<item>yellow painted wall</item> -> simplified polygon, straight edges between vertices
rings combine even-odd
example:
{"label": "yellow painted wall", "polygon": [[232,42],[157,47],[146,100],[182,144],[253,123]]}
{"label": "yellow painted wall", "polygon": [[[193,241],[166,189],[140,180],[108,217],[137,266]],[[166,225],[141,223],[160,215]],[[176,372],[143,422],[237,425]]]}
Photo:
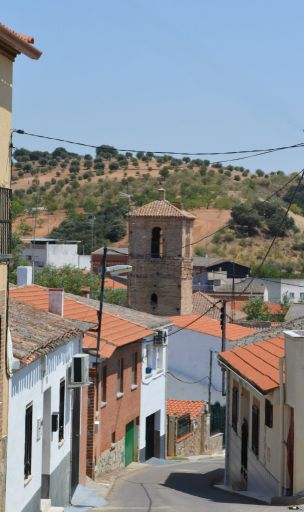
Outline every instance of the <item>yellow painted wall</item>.
{"label": "yellow painted wall", "polygon": [[0,187],[10,187],[10,166],[9,153],[10,133],[12,126],[12,82],[13,62],[0,54]]}

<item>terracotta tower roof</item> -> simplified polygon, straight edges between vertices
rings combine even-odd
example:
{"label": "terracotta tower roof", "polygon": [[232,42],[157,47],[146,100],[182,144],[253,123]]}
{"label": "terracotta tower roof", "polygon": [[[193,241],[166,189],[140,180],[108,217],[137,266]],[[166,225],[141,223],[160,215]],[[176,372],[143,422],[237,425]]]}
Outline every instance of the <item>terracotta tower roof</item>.
{"label": "terracotta tower roof", "polygon": [[184,210],[182,210],[165,199],[165,193],[164,189],[159,189],[160,195],[159,199],[144,205],[130,212],[129,216],[133,217],[137,216],[146,217],[177,217],[182,218],[195,219],[195,216],[191,214]]}

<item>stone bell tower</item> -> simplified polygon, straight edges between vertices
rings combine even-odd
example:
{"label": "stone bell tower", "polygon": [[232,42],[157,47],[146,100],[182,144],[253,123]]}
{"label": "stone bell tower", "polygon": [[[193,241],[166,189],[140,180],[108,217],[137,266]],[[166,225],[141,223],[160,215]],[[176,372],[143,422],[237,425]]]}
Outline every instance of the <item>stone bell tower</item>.
{"label": "stone bell tower", "polygon": [[129,276],[128,294],[129,304],[132,308],[152,314],[165,316],[174,315],[184,315],[192,313],[192,270],[193,266],[192,257],[192,231],[194,216],[174,205],[165,199],[165,189],[159,189],[159,199],[129,212],[129,263],[132,267],[132,271]]}

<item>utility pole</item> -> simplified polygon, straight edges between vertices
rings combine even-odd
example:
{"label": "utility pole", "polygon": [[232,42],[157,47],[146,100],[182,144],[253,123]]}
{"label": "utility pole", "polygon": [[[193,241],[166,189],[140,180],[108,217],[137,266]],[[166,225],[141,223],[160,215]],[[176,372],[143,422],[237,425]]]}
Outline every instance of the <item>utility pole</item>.
{"label": "utility pole", "polygon": [[212,376],[212,366],[213,354],[213,350],[210,349],[209,354],[210,352],[209,367],[209,372],[208,391],[208,400],[209,414],[211,410],[211,394]]}
{"label": "utility pole", "polygon": [[106,267],[107,247],[104,247],[101,262],[101,275],[100,294],[99,309],[97,313],[98,317],[97,341],[96,348],[96,358],[95,362],[96,370],[96,411],[99,411],[98,394],[98,361],[100,349],[101,336],[102,320],[103,307],[104,297],[104,288],[106,271]]}
{"label": "utility pole", "polygon": [[[221,324],[222,335],[222,339],[221,352],[225,351],[226,347],[226,299],[223,299],[222,302],[220,318]],[[223,367],[222,369],[222,396],[226,396],[225,383],[225,371]]]}

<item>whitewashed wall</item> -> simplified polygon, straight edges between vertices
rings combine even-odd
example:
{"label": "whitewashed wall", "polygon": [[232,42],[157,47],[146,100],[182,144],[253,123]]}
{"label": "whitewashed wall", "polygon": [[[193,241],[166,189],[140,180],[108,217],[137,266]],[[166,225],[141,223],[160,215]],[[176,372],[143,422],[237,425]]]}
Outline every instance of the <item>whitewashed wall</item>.
{"label": "whitewashed wall", "polygon": [[[43,357],[15,372],[9,383],[9,404],[8,433],[6,500],[6,511],[20,512],[41,487],[42,463],[42,432],[41,439],[37,440],[37,420],[43,418],[43,394],[46,389],[51,388],[51,412],[59,412],[59,390],[60,380],[67,377],[67,365],[71,363],[73,355],[80,352],[81,348],[80,336],[59,348],[47,356],[46,374],[42,379],[42,369]],[[66,386],[64,430],[64,442],[59,445],[58,440],[58,431],[51,434],[50,463],[50,469],[52,473],[70,451],[71,417],[71,392]],[[25,430],[25,408],[32,402],[33,404],[32,459],[32,477],[25,485],[24,478],[24,452]]]}
{"label": "whitewashed wall", "polygon": [[[210,350],[213,350],[211,402],[213,403],[220,399],[222,380],[222,373],[217,361],[217,353],[221,351],[221,338],[186,329],[169,336],[168,349],[168,370],[185,380],[196,381],[207,377],[199,384],[203,394],[199,399],[207,399],[210,355]],[[174,391],[175,386],[181,389],[179,381],[169,378],[170,386],[168,386],[168,398],[176,398]],[[191,390],[192,386],[185,384],[182,389],[186,395],[180,397],[180,399],[198,399],[195,397],[191,397]]]}
{"label": "whitewashed wall", "polygon": [[[157,371],[156,366],[156,355],[155,350],[156,348],[152,341],[142,341],[142,372],[141,393],[140,416],[139,439],[139,450],[141,450],[145,447],[146,427],[146,417],[159,411],[160,411],[160,419],[159,426],[156,422],[155,428],[160,431],[160,436],[166,436],[166,375],[167,353],[167,347],[162,348],[163,352],[162,362],[163,370],[161,371]],[[153,351],[152,360],[152,375],[147,375],[146,373],[147,361],[147,348]]]}
{"label": "whitewashed wall", "polygon": [[[228,481],[231,486],[237,485],[241,480],[241,428],[243,420],[241,413],[242,409],[241,404],[242,389],[249,393],[248,438],[248,490],[260,496],[266,496],[271,497],[279,495],[280,459],[280,419],[278,393],[278,389],[266,397],[273,403],[273,427],[270,428],[265,425],[265,397],[254,391],[252,387],[248,386],[240,379],[231,373],[229,393],[232,398],[232,389],[234,382],[238,382],[239,388],[239,415],[237,429],[237,434],[233,429],[231,425],[231,415],[232,399],[229,400],[229,429],[228,433],[229,437],[228,446],[229,453],[228,476]],[[251,448],[252,438],[252,410],[253,398],[259,401],[260,420],[259,431],[259,453],[257,457]]]}
{"label": "whitewashed wall", "polygon": [[[285,294],[290,298],[291,303],[292,302],[298,303],[304,300],[304,279],[287,279],[271,279],[271,281],[265,280],[264,283],[268,290],[269,301],[276,303],[282,303]],[[290,297],[291,292],[294,296],[293,300]]]}
{"label": "whitewashed wall", "polygon": [[47,264],[54,266],[59,268],[65,265],[70,265],[78,267],[78,263],[77,244],[47,244]]}

